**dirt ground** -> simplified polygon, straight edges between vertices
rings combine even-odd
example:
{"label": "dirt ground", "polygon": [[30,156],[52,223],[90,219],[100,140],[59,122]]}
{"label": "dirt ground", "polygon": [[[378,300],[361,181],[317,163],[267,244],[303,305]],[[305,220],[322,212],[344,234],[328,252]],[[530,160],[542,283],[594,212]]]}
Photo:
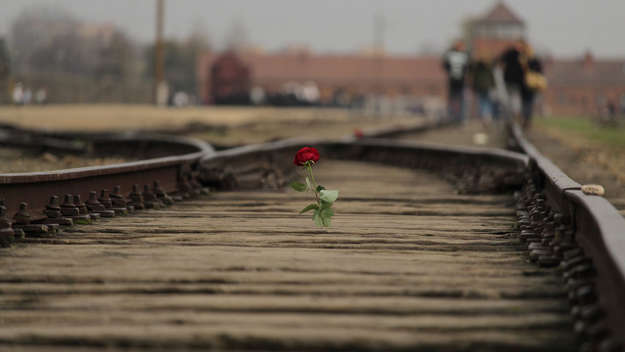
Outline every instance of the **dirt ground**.
{"label": "dirt ground", "polygon": [[1,147],[0,150],[0,160],[3,160],[0,164],[0,173],[14,173],[27,172],[44,171],[75,168],[89,166],[94,166],[115,164],[125,162],[130,160],[116,157],[102,158],[91,158],[72,155],[57,155],[48,152],[42,153],[33,153],[14,148]]}
{"label": "dirt ground", "polygon": [[348,135],[353,135],[356,130],[366,130],[398,126],[413,125],[424,120],[419,116],[399,116],[382,118],[362,115],[362,113],[343,109],[313,108],[223,107],[197,107],[180,109],[133,105],[56,105],[43,107],[0,107],[0,123],[7,123],[28,128],[41,128],[55,130],[101,131],[153,130],[162,133],[174,133],[202,139],[217,146],[226,147],[265,142],[279,139],[295,137],[326,138],[338,138]]}
{"label": "dirt ground", "polygon": [[599,184],[605,187],[606,192],[605,197],[625,216],[625,171],[625,155],[621,152],[616,152],[609,148],[594,144],[572,139],[561,133],[551,130],[542,130],[535,128],[528,133],[528,138],[544,155],[550,159],[568,175],[574,180],[582,184]]}
{"label": "dirt ground", "polygon": [[402,135],[400,138],[414,140],[421,142],[462,146],[493,147],[502,148],[506,147],[504,130],[502,125],[495,124],[485,125],[476,120],[470,120],[465,124],[460,126],[456,125],[419,133]]}
{"label": "dirt ground", "polygon": [[90,104],[92,105],[63,105],[16,107],[0,107],[0,122],[15,124],[22,127],[88,131],[143,129],[174,129],[183,127],[190,123],[197,123],[203,125],[228,126],[238,126],[257,123],[288,121],[292,122],[315,121],[329,123],[351,123],[350,131],[357,127],[365,128],[369,125],[388,123],[390,119],[395,123],[414,120],[414,116],[379,119],[344,109],[318,108],[282,108],[260,107],[216,107],[162,108],[146,105]]}
{"label": "dirt ground", "polygon": [[339,119],[334,120],[316,119],[287,121],[283,120],[255,121],[237,126],[227,127],[223,129],[214,129],[186,134],[188,136],[204,140],[212,144],[225,147],[267,142],[281,139],[297,137],[312,138],[339,138],[353,134],[357,130],[365,131],[394,126],[406,126],[421,123],[424,118],[413,117],[404,119],[387,119],[355,118],[347,120]]}

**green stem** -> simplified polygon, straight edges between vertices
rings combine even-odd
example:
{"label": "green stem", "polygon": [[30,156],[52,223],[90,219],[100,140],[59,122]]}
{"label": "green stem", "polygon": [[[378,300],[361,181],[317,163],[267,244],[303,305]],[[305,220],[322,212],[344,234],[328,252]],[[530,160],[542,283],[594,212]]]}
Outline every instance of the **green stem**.
{"label": "green stem", "polygon": [[308,171],[314,186],[315,186],[315,190],[317,185],[318,186],[314,177],[312,170],[311,161],[307,162],[307,169]]}
{"label": "green stem", "polygon": [[312,190],[315,196],[317,202],[320,207],[321,204],[320,199],[317,190],[317,184],[313,174],[311,165],[310,161],[306,163],[306,168],[310,177],[313,188]]}

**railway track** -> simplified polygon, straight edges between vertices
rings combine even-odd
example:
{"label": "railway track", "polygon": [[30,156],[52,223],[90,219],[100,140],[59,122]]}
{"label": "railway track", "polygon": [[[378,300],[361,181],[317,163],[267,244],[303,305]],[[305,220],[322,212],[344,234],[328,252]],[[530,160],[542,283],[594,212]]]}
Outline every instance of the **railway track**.
{"label": "railway track", "polygon": [[[155,157],[149,160],[110,166],[18,175],[0,175],[0,190],[5,202],[3,235],[26,233],[16,247],[3,250],[0,259],[1,300],[0,346],[17,350],[56,350],[112,348],[169,350],[176,349],[256,350],[512,350],[551,351],[585,350],[617,351],[623,346],[625,307],[625,255],[624,220],[604,198],[583,194],[580,187],[533,148],[516,128],[510,128],[511,145],[520,153],[494,149],[447,147],[386,139],[348,138],[337,141],[289,140],[216,152],[201,142],[170,137],[90,136],[84,147],[96,153],[122,148],[123,154]],[[334,226],[327,231],[312,228],[308,219],[293,215],[305,200],[282,189],[294,171],[291,161],[295,149],[310,143],[323,150],[320,178],[342,191]],[[68,202],[56,206],[53,195],[77,194],[83,198],[118,185],[120,197],[104,196],[90,208]],[[26,200],[31,214],[29,225],[10,218]],[[66,227],[60,221],[84,222],[85,216],[99,212],[93,225]],[[68,136],[56,136],[39,147],[67,147]],[[369,137],[388,137],[415,131],[387,130],[370,133]],[[147,185],[146,193],[130,193],[134,184]],[[218,191],[202,197],[204,186]]]}

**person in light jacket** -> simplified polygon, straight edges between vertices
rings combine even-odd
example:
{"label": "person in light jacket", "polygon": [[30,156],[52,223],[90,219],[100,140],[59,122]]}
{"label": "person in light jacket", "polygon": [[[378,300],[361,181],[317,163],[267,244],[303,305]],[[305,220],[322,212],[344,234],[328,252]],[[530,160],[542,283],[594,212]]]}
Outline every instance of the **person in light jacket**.
{"label": "person in light jacket", "polygon": [[469,58],[466,52],[462,41],[457,41],[452,48],[443,55],[443,67],[448,75],[448,112],[451,120],[460,123],[464,122],[465,116],[465,107],[464,94],[466,75],[468,70]]}

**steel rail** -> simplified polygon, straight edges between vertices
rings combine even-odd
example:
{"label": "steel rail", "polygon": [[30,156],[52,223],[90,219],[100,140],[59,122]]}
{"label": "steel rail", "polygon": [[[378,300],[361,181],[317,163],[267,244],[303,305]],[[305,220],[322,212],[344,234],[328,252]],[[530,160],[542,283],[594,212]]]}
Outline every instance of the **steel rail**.
{"label": "steel rail", "polygon": [[548,200],[552,206],[554,206],[565,212],[568,205],[566,198],[565,191],[570,190],[577,190],[581,189],[581,185],[573,180],[560,169],[549,159],[542,155],[524,136],[518,125],[514,124],[507,125],[508,132],[511,136],[512,148],[519,150],[530,157],[530,168],[535,176],[535,181],[539,183],[549,195]]}
{"label": "steel rail", "polygon": [[603,197],[585,194],[581,191],[582,185],[570,178],[549,159],[543,155],[526,139],[518,125],[507,124],[510,147],[525,154],[528,158],[527,179],[530,187],[525,187],[524,201],[525,209],[520,209],[521,240],[528,243],[530,259],[544,266],[560,265],[569,294],[576,330],[586,342],[585,347],[591,350],[617,351],[625,345],[625,220],[614,207]]}
{"label": "steel rail", "polygon": [[193,178],[196,174],[197,164],[202,157],[214,153],[212,146],[197,140],[178,137],[154,135],[121,134],[108,136],[102,135],[89,142],[95,154],[114,154],[124,150],[121,154],[136,156],[139,150],[150,159],[102,166],[94,166],[41,172],[11,173],[0,174],[0,197],[4,202],[7,215],[12,215],[19,211],[22,202],[28,202],[28,209],[33,221],[46,219],[44,212],[52,195],[62,197],[66,194],[79,195],[82,200],[87,200],[91,191],[111,190],[118,185],[125,196],[135,184],[142,187],[146,185],[153,186],[153,182],[157,181],[164,192],[176,193],[193,183]]}
{"label": "steel rail", "polygon": [[[135,184],[144,185],[157,181],[164,192],[175,193],[194,184],[196,180],[199,160],[215,154],[213,147],[203,142],[194,139],[141,132],[127,133],[58,131],[32,128],[22,128],[6,124],[0,124],[0,145],[45,150],[66,153],[83,153],[87,151],[95,155],[118,155],[148,158],[144,160],[110,165],[85,167],[41,172],[11,173],[0,174],[0,199],[4,204],[6,215],[16,214],[25,201],[33,221],[45,220],[45,211],[51,196],[79,195],[82,200],[86,200],[92,191],[110,190],[117,185],[123,193],[129,192]],[[431,128],[437,124],[419,122],[413,125],[379,129],[365,132],[367,136],[391,135],[403,131],[418,131]]]}
{"label": "steel rail", "polygon": [[[512,123],[508,128],[513,146],[525,153],[530,159],[530,173],[536,190],[543,193],[546,201],[552,209],[563,216],[562,222],[570,228],[570,236],[583,250],[581,254],[571,251],[571,257],[562,263],[568,285],[575,289],[569,294],[574,306],[573,312],[576,317],[576,330],[590,339],[590,348],[609,351],[625,346],[625,220],[614,206],[601,196],[584,194],[581,190],[581,185],[573,180],[543,155],[526,139],[518,125]],[[595,308],[595,303],[601,308],[600,313],[584,315],[580,312],[588,312]],[[588,263],[593,263],[590,271]],[[590,290],[588,285],[592,286],[595,290]]]}
{"label": "steel rail", "polygon": [[204,156],[201,161],[201,178],[205,183],[217,188],[239,188],[251,189],[260,187],[267,182],[262,177],[275,176],[286,180],[293,171],[292,156],[302,146],[314,146],[319,149],[329,158],[377,162],[412,168],[424,168],[446,172],[453,177],[470,179],[477,182],[482,178],[490,176],[489,191],[501,191],[519,188],[523,182],[523,176],[528,165],[529,158],[519,153],[493,148],[460,147],[384,139],[346,137],[339,140],[320,140],[296,138],[269,143],[245,146],[218,152],[212,155]]}
{"label": "steel rail", "polygon": [[469,156],[495,162],[510,163],[519,166],[527,167],[530,159],[523,154],[507,150],[495,148],[472,147],[439,145],[440,144],[378,138],[359,138],[350,136],[338,140],[322,139],[293,138],[274,142],[250,145],[219,151],[211,155],[207,155],[202,158],[202,162],[240,157],[247,155],[262,156],[266,153],[279,152],[285,150],[292,151],[303,146],[313,146],[339,152],[354,150],[361,152],[363,147],[375,149],[392,149],[426,153],[430,155],[438,154],[442,157],[459,156]]}

